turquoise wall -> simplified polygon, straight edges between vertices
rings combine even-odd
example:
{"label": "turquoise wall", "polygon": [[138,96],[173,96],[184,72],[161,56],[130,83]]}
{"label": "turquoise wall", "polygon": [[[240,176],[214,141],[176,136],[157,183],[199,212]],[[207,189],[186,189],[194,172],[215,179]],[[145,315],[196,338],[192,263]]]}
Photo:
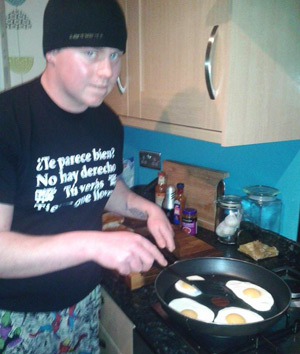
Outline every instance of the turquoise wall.
{"label": "turquoise wall", "polygon": [[146,184],[157,176],[157,170],[140,167],[138,161],[138,150],[148,150],[162,153],[162,160],[172,160],[205,167],[222,170],[229,172],[229,177],[225,179],[225,194],[231,194],[244,195],[241,187],[260,184],[278,188],[281,192],[278,197],[283,201],[283,207],[280,233],[284,236],[296,241],[298,224],[300,200],[300,140],[285,142],[252,145],[233,147],[222,147],[217,144],[185,138],[168,134],[160,133],[129,127],[125,127],[124,157],[134,157],[135,163],[135,184]]}

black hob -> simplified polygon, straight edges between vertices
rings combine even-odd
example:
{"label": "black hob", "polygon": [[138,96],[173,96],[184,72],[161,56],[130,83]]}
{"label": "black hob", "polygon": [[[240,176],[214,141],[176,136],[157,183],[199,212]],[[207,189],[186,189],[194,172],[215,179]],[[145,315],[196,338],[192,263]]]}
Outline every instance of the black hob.
{"label": "black hob", "polygon": [[152,308],[174,332],[184,340],[191,352],[201,354],[261,354],[270,354],[274,353],[283,354],[300,354],[300,308],[294,307],[290,307],[278,322],[267,330],[260,334],[246,337],[221,337],[204,334],[196,334],[184,328],[170,319],[166,312],[162,308],[160,303],[155,303]]}
{"label": "black hob", "polygon": [[287,283],[290,288],[292,295],[290,306],[283,316],[271,327],[259,334],[245,337],[222,337],[196,333],[182,326],[171,319],[161,306],[159,302],[154,304],[152,308],[174,332],[184,340],[190,351],[194,353],[207,354],[270,354],[274,353],[281,354],[300,354],[300,272],[288,266],[281,266],[272,270]]}

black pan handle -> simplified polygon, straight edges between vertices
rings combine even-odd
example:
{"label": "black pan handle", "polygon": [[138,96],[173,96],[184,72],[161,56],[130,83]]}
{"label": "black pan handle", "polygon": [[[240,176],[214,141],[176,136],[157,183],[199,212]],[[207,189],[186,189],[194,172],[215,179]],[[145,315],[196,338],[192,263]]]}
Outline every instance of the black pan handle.
{"label": "black pan handle", "polygon": [[[171,265],[178,261],[178,260],[175,256],[175,255],[171,253],[171,252],[164,248],[165,249],[160,249],[160,251],[164,256],[168,263],[167,267],[168,266]],[[156,261],[154,261],[153,266],[160,269],[164,269],[167,268],[161,265]]]}
{"label": "black pan handle", "polygon": [[168,262],[169,265],[173,264],[177,261],[178,261],[177,257],[171,252],[166,248],[162,248],[164,249],[160,249],[161,252],[164,256]]}
{"label": "black pan handle", "polygon": [[[160,251],[164,256],[168,263],[168,265],[171,265],[178,261],[177,257],[171,252],[166,248],[161,249],[160,247]],[[164,269],[166,268],[162,266],[156,261],[155,260],[153,266],[154,266],[160,269]],[[155,242],[154,238],[151,236],[149,239],[150,241]]]}
{"label": "black pan handle", "polygon": [[144,192],[148,192],[153,190],[157,184],[158,182],[158,177],[157,177],[148,184],[144,187]]}
{"label": "black pan handle", "polygon": [[195,282],[191,281],[175,269],[172,267],[169,266],[177,262],[178,260],[173,253],[164,248],[165,249],[161,249],[162,254],[163,254],[168,262],[168,266],[164,267],[159,264],[155,261],[154,264],[154,266],[160,269],[165,270],[168,272],[172,273],[174,275],[180,280],[192,286],[196,289],[201,291]]}

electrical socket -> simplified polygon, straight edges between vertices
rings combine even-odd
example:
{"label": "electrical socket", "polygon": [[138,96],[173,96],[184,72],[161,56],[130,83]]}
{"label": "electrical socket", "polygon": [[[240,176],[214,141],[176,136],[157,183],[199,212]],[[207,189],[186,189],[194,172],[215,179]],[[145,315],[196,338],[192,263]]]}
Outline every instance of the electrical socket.
{"label": "electrical socket", "polygon": [[140,166],[149,168],[154,169],[160,170],[161,168],[161,153],[148,151],[139,151],[139,160]]}

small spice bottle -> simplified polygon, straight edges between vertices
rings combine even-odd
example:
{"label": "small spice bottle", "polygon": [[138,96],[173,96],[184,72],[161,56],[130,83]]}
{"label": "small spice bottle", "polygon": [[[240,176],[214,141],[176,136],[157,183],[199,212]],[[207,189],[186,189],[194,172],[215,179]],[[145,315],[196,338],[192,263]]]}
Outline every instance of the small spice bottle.
{"label": "small spice bottle", "polygon": [[182,183],[178,183],[177,186],[177,192],[175,197],[174,206],[174,224],[177,225],[182,225],[182,213],[185,206],[184,186],[184,184]]}
{"label": "small spice bottle", "polygon": [[184,208],[182,214],[182,230],[187,233],[191,235],[193,235],[197,234],[197,210],[193,208]]}

